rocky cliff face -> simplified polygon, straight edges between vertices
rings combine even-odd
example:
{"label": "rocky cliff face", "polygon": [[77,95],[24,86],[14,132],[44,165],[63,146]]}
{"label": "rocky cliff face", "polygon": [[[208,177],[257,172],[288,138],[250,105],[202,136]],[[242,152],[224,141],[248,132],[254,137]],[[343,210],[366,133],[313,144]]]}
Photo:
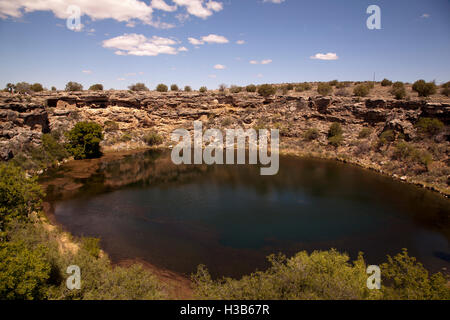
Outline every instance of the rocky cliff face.
{"label": "rocky cliff face", "polygon": [[[450,100],[437,102],[420,100],[402,101],[387,99],[362,99],[354,97],[338,97],[304,96],[296,93],[265,98],[253,93],[223,94],[210,92],[205,94],[180,92],[174,93],[158,93],[154,92],[134,93],[127,91],[106,91],[97,93],[89,92],[59,93],[48,92],[37,94],[31,96],[5,93],[0,93],[0,157],[5,160],[11,158],[27,144],[38,145],[42,134],[57,131],[61,132],[69,130],[79,121],[94,121],[104,126],[105,132],[104,148],[118,150],[143,146],[142,138],[147,131],[156,130],[166,141],[166,145],[172,144],[169,140],[170,133],[177,128],[193,129],[193,120],[203,120],[204,127],[227,128],[239,127],[248,128],[280,128],[282,148],[289,149],[300,149],[305,152],[340,155],[345,154],[351,158],[361,146],[355,145],[361,128],[368,127],[373,130],[366,142],[372,144],[384,130],[391,129],[406,140],[419,142],[414,125],[419,117],[439,118],[445,125],[445,129],[424,147],[434,143],[441,149],[436,160],[448,167],[448,144],[450,113]],[[336,149],[327,146],[327,132],[331,122],[339,122],[344,130],[344,141],[342,146]],[[318,140],[306,143],[302,137],[309,128],[316,128],[320,134]],[[364,161],[363,155],[358,155],[358,160]],[[365,157],[371,157],[371,151]],[[387,159],[380,158],[380,163]]]}

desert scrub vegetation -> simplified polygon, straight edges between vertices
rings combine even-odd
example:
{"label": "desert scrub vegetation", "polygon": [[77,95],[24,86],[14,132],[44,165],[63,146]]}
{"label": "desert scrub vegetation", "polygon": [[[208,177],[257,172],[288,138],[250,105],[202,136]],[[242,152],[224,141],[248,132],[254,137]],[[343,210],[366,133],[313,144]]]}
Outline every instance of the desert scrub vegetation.
{"label": "desert scrub vegetation", "polygon": [[406,96],[406,89],[403,82],[394,82],[390,91],[390,92],[397,100],[404,99]]}
{"label": "desert scrub vegetation", "polygon": [[427,97],[431,95],[436,93],[437,89],[435,83],[433,82],[427,82],[424,80],[418,80],[413,84],[412,89],[414,91],[418,93],[419,97]]}
{"label": "desert scrub vegetation", "polygon": [[320,95],[325,96],[329,95],[333,92],[333,88],[332,87],[329,83],[324,83],[322,82],[318,84],[317,91]]}
{"label": "desert scrub vegetation", "polygon": [[65,91],[72,92],[77,91],[81,91],[83,90],[83,86],[80,84],[79,83],[70,81],[70,82],[67,83],[65,87]]}
{"label": "desert scrub vegetation", "polygon": [[145,143],[149,146],[155,146],[160,145],[163,143],[163,139],[157,132],[153,131],[151,131],[146,134],[143,139]]}
{"label": "desert scrub vegetation", "polygon": [[450,95],[450,81],[446,83],[441,86],[441,94],[446,96],[449,97]]}
{"label": "desert scrub vegetation", "polygon": [[98,124],[93,122],[78,122],[74,128],[65,134],[68,141],[66,147],[70,154],[73,155],[76,160],[82,159],[86,159],[95,158],[101,156],[100,143],[103,139],[102,127]]}
{"label": "desert scrub vegetation", "polygon": [[358,134],[358,139],[363,139],[367,138],[371,135],[372,131],[370,128],[363,128]]}
{"label": "desert scrub vegetation", "polygon": [[138,92],[143,91],[149,91],[149,90],[144,83],[135,83],[137,84],[133,84],[128,87],[130,91]]}
{"label": "desert scrub vegetation", "polygon": [[106,121],[104,124],[105,133],[106,132],[111,132],[119,130],[119,124],[117,122],[113,121]]}
{"label": "desert scrub vegetation", "polygon": [[185,86],[184,89],[185,92],[192,92],[192,88],[189,86]]}
{"label": "desert scrub vegetation", "polygon": [[320,134],[318,130],[314,128],[310,128],[304,133],[303,138],[308,141],[312,141],[318,139]]}
{"label": "desert scrub vegetation", "polygon": [[246,86],[246,91],[248,92],[252,92],[252,93],[257,91],[257,89],[256,85],[252,84]]}
{"label": "desert scrub vegetation", "polygon": [[262,84],[264,85],[260,85],[257,90],[258,94],[264,97],[268,97],[275,94],[276,92],[276,88],[269,84]]}
{"label": "desert scrub vegetation", "polygon": [[385,80],[384,78],[381,82],[381,86],[385,87],[390,86],[394,83],[393,82],[385,78]]}
{"label": "desert scrub vegetation", "polygon": [[95,85],[91,85],[89,88],[90,91],[103,91],[104,89],[103,85],[101,84],[93,84]]}
{"label": "desert scrub vegetation", "polygon": [[179,89],[178,85],[174,84],[173,83],[170,87],[170,90],[175,92],[179,91]]}
{"label": "desert scrub vegetation", "polygon": [[431,118],[424,117],[420,118],[419,119],[415,125],[415,126],[420,133],[426,135],[433,136],[438,134],[443,130],[444,126],[443,122],[435,118]]}
{"label": "desert scrub vegetation", "polygon": [[353,92],[355,96],[361,97],[365,97],[369,94],[370,90],[370,87],[366,84],[360,84],[355,87],[354,88]]}
{"label": "desert scrub vegetation", "polygon": [[347,254],[342,254],[333,249],[328,251],[315,251],[310,254],[303,251],[288,259],[282,255],[272,255],[268,257],[271,266],[265,271],[258,271],[240,279],[224,278],[216,280],[212,279],[206,267],[199,266],[196,273],[192,276],[195,297],[201,299],[254,300],[313,300],[334,299],[338,300],[413,299],[421,300],[450,299],[450,290],[446,285],[446,279],[442,274],[437,273],[430,276],[426,269],[413,258],[409,256],[406,249],[393,257],[388,256],[387,261],[381,265],[382,285],[381,290],[369,290],[366,285],[367,277],[366,271],[367,265],[361,252],[353,263]]}
{"label": "desert scrub vegetation", "polygon": [[199,92],[202,93],[206,93],[208,90],[206,86],[202,86],[201,88],[200,86]]}
{"label": "desert scrub vegetation", "polygon": [[233,85],[231,85],[230,88],[230,92],[233,93],[239,93],[243,91],[243,88],[239,86]]}
{"label": "desert scrub vegetation", "polygon": [[40,92],[44,91],[44,89],[42,85],[43,84],[37,83],[35,83],[31,85],[31,90],[34,92]]}
{"label": "desert scrub vegetation", "polygon": [[380,146],[386,145],[386,144],[394,142],[396,138],[395,132],[393,130],[387,129],[389,130],[385,130],[379,135],[378,144]]}
{"label": "desert scrub vegetation", "polygon": [[168,92],[168,88],[167,85],[163,84],[158,84],[156,88],[156,91],[159,92]]}
{"label": "desert scrub vegetation", "polygon": [[335,147],[337,147],[342,143],[343,139],[343,131],[341,125],[337,122],[335,122],[331,124],[331,125],[328,132],[328,140],[329,144]]}
{"label": "desert scrub vegetation", "polygon": [[295,86],[294,90],[297,92],[303,92],[309,90],[311,90],[312,87],[310,83],[304,82],[306,83],[301,83],[296,86]]}
{"label": "desert scrub vegetation", "polygon": [[225,92],[227,89],[227,85],[225,84],[220,84],[218,90],[220,91],[218,92],[224,93],[225,93]]}
{"label": "desert scrub vegetation", "polygon": [[407,163],[421,165],[426,168],[430,165],[433,160],[432,155],[428,151],[424,150],[418,149],[411,144],[407,142],[403,141],[399,141],[395,146],[393,154],[393,158],[397,160],[402,160]]}

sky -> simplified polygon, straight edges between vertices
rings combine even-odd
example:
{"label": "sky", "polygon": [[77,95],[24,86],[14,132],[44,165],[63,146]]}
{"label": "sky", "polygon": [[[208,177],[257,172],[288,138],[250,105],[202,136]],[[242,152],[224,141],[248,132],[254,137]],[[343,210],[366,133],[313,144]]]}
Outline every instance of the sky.
{"label": "sky", "polygon": [[[412,0],[213,0],[0,0],[0,87],[21,81],[42,83],[45,87],[63,89],[68,81],[80,82],[87,89],[91,84],[100,83],[107,89],[126,89],[131,83],[143,82],[152,90],[158,83],[188,85],[195,89],[204,86],[215,90],[220,84],[237,85],[314,81],[345,80],[361,81],[386,78],[397,81],[413,82],[419,78],[440,83],[450,81],[450,0]],[[369,29],[366,22],[373,12],[367,13],[369,5],[377,5],[380,9],[381,29]],[[79,25],[75,18],[80,9]]]}

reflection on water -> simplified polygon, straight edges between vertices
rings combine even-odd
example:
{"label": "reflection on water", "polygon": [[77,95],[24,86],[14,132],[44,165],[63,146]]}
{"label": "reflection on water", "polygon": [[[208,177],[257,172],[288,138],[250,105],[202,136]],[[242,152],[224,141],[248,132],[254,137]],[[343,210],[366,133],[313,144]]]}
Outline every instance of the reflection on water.
{"label": "reflection on water", "polygon": [[280,157],[280,172],[275,176],[260,176],[259,167],[250,165],[186,166],[174,166],[167,152],[150,151],[132,155],[75,162],[51,173],[41,181],[47,188],[48,200],[52,205],[55,219],[73,234],[100,237],[102,246],[114,260],[140,258],[160,267],[188,274],[196,270],[197,264],[205,264],[214,275],[238,276],[266,267],[265,256],[279,251],[291,256],[297,251],[335,248],[349,253],[353,258],[362,250],[369,262],[375,264],[384,261],[387,254],[396,254],[404,247],[433,271],[449,266],[450,212],[449,200],[429,191],[395,181],[369,171],[337,162]]}

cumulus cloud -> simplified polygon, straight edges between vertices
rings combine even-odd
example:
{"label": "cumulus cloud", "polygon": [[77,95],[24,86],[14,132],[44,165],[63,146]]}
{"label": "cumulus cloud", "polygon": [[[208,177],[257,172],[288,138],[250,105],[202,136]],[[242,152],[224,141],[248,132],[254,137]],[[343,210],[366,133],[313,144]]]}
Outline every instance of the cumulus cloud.
{"label": "cumulus cloud", "polygon": [[178,43],[172,39],[155,36],[148,38],[143,35],[137,34],[126,34],[103,41],[103,48],[119,49],[114,54],[119,55],[151,56],[156,56],[160,54],[169,54],[174,55],[178,53],[178,50],[173,46]]}
{"label": "cumulus cloud", "polygon": [[187,48],[183,46],[184,47],[179,47],[178,50],[180,52],[186,52],[189,50]]}
{"label": "cumulus cloud", "polygon": [[201,45],[205,43],[201,40],[199,40],[195,38],[189,37],[188,40],[190,43],[197,46],[197,45]]}
{"label": "cumulus cloud", "polygon": [[224,70],[226,67],[225,66],[220,64],[216,64],[214,67],[214,69],[220,70]]}
{"label": "cumulus cloud", "polygon": [[224,44],[229,42],[229,41],[226,37],[214,34],[209,34],[211,35],[201,37],[201,39],[197,39],[192,37],[189,37],[188,40],[191,44],[198,46],[198,45],[202,45],[206,43],[211,43]]}
{"label": "cumulus cloud", "polygon": [[245,41],[243,40],[238,40],[237,42],[236,40],[236,44],[241,45],[245,44]]}
{"label": "cumulus cloud", "polygon": [[177,6],[171,6],[167,4],[164,0],[152,0],[151,3],[152,8],[164,11],[171,12],[172,12],[177,10]]}
{"label": "cumulus cloud", "polygon": [[273,62],[271,59],[268,59],[260,61],[255,60],[251,60],[250,63],[251,64],[255,65],[260,64],[264,65],[269,64]]}
{"label": "cumulus cloud", "polygon": [[205,19],[210,16],[215,12],[222,11],[223,7],[222,3],[215,1],[210,0],[205,4],[204,0],[173,0],[174,3],[180,6],[184,6],[189,14],[200,18]]}
{"label": "cumulus cloud", "polygon": [[270,59],[266,59],[268,60],[263,60],[262,59],[261,64],[265,65],[268,64],[269,64],[273,61]]}
{"label": "cumulus cloud", "polygon": [[323,60],[338,60],[339,57],[338,57],[336,53],[328,53],[324,54],[320,53],[318,53],[313,56],[309,57],[312,59]]}

